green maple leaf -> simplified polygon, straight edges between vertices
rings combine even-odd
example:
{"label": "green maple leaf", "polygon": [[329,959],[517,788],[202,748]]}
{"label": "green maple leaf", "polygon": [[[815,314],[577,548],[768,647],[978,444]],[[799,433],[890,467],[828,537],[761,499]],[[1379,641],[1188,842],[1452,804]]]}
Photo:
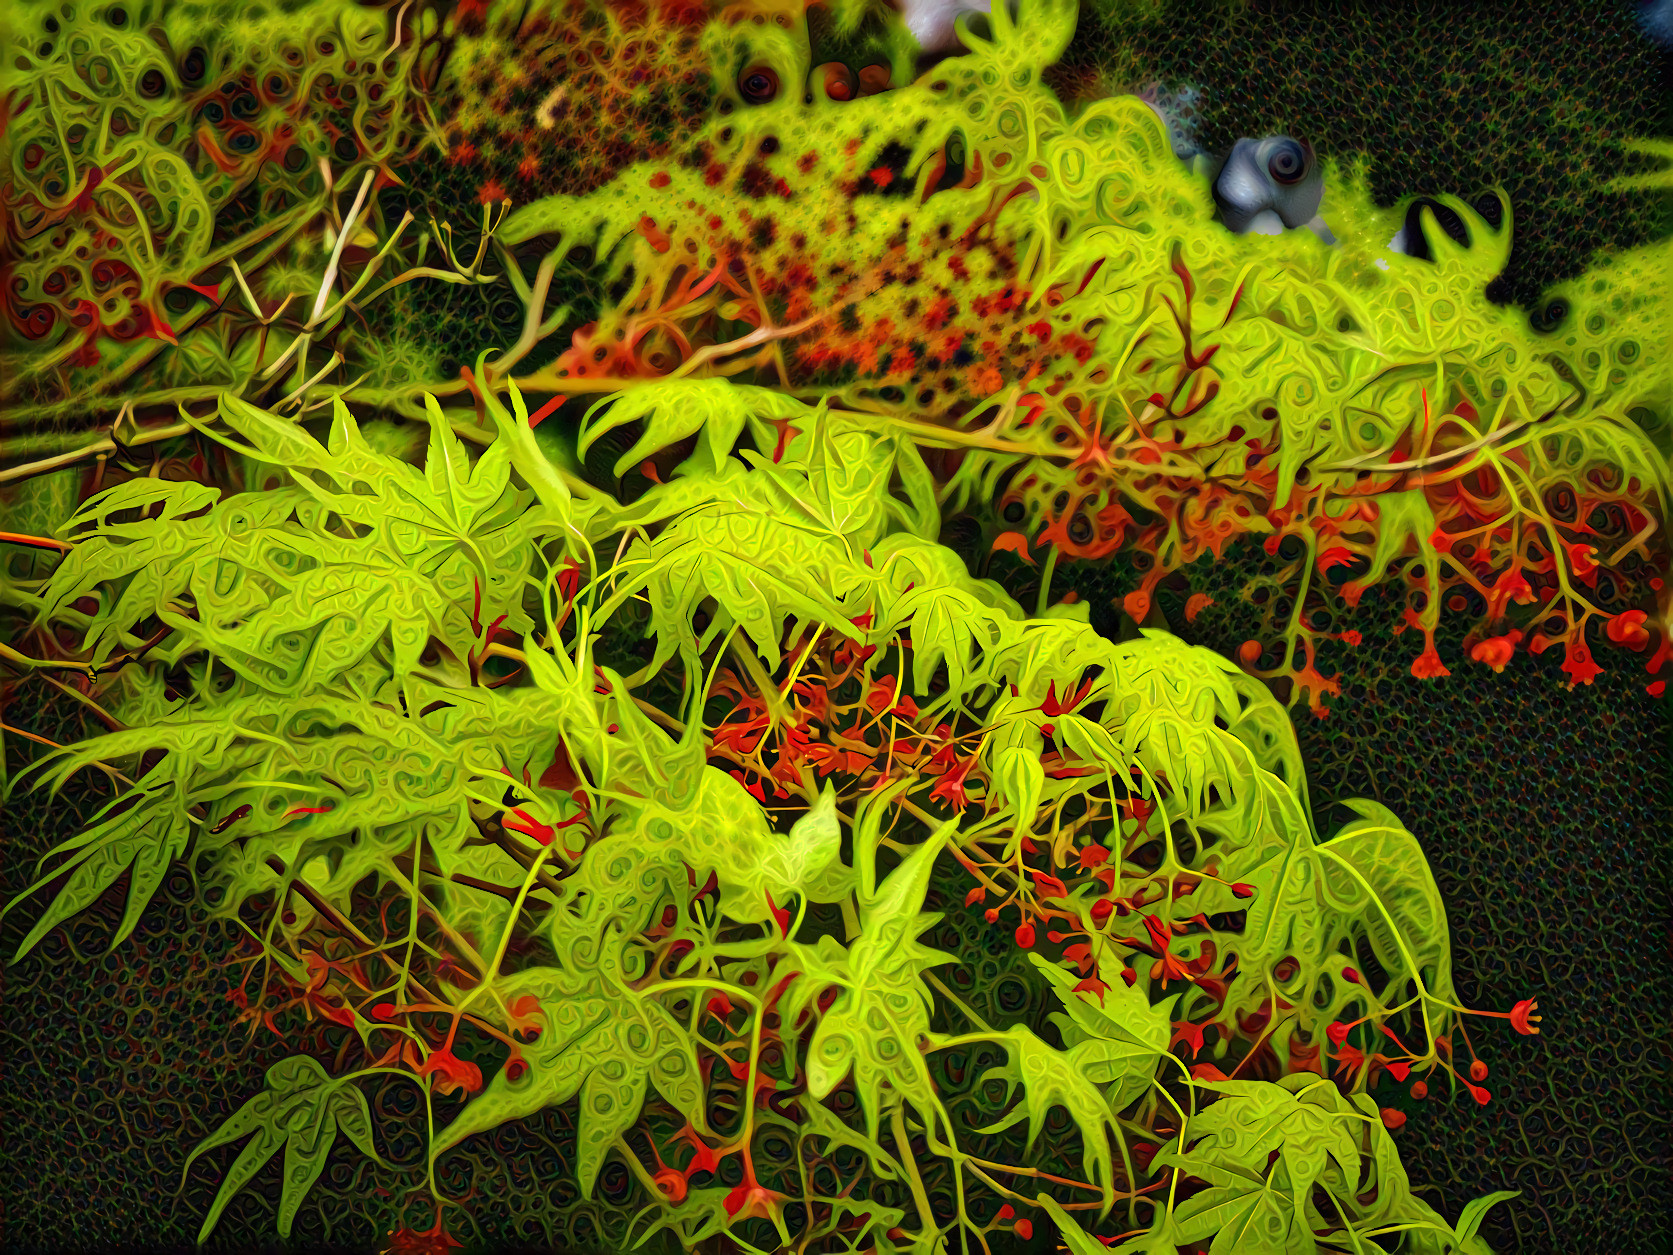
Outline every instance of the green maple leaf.
{"label": "green maple leaf", "polygon": [[862,903],[862,933],[845,954],[833,939],[823,937],[818,947],[793,945],[792,965],[803,974],[785,995],[781,1014],[792,1024],[819,990],[834,983],[842,990],[821,1018],[810,1043],[806,1066],[809,1095],[821,1100],[851,1072],[867,1119],[867,1138],[876,1141],[885,1083],[927,1111],[935,1105],[935,1092],[923,1058],[923,1045],[930,1040],[930,994],[920,979],[922,971],[957,957],[925,946],[915,938],[942,918],[942,912],[920,912],[934,861],[952,825],[947,825],[905,859],[869,902]]}
{"label": "green maple leaf", "polygon": [[542,966],[502,978],[496,987],[506,1001],[529,994],[538,998],[546,1022],[538,1040],[524,1051],[526,1068],[514,1081],[498,1073],[434,1139],[431,1158],[471,1136],[581,1096],[577,1141],[577,1178],[583,1197],[590,1197],[596,1176],[616,1139],[638,1119],[649,1086],[700,1128],[705,1125],[701,1076],[689,1032],[662,1005],[613,987],[595,971],[575,973]]}
{"label": "green maple leaf", "polygon": [[273,1065],[266,1074],[267,1086],[192,1151],[183,1167],[182,1188],[191,1163],[206,1151],[253,1134],[229,1170],[197,1236],[199,1246],[206,1241],[229,1202],[282,1145],[285,1153],[278,1219],[278,1234],[287,1241],[299,1206],[323,1170],[339,1131],[346,1132],[359,1148],[378,1163],[367,1105],[363,1094],[346,1079],[331,1080],[316,1059],[298,1055]]}
{"label": "green maple leaf", "polygon": [[1169,997],[1152,1007],[1143,991],[1118,980],[1105,989],[1102,998],[1075,992],[1076,978],[1058,966],[1031,952],[1029,959],[1050,983],[1068,1014],[1054,1012],[1047,1017],[1059,1030],[1073,1062],[1092,1083],[1113,1086],[1107,1098],[1114,1111],[1122,1110],[1149,1088],[1161,1057],[1167,1054],[1171,1031],[1171,1014],[1179,995]]}
{"label": "green maple leaf", "polygon": [[1103,1198],[1102,1218],[1113,1204],[1113,1156],[1103,1130],[1106,1124],[1120,1133],[1116,1118],[1117,1110],[1101,1088],[1086,1076],[1082,1062],[1069,1052],[1060,1051],[1041,1040],[1025,1026],[1018,1026],[994,1039],[1009,1051],[1009,1063],[989,1069],[979,1080],[979,1085],[996,1076],[1007,1080],[1007,1102],[1015,1082],[1023,1084],[1025,1099],[1015,1112],[990,1125],[974,1130],[984,1134],[999,1132],[1027,1117],[1029,1123],[1026,1150],[1030,1153],[1050,1107],[1060,1103],[1080,1128],[1083,1142],[1083,1161],[1088,1180],[1102,1186]]}

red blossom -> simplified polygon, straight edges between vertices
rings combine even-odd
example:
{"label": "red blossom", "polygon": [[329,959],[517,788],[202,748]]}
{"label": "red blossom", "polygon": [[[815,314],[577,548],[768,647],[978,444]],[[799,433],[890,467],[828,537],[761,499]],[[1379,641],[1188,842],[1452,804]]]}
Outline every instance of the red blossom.
{"label": "red blossom", "polygon": [[419,1077],[435,1076],[434,1088],[445,1095],[461,1090],[467,1093],[474,1093],[482,1089],[482,1078],[480,1070],[475,1064],[457,1058],[447,1046],[435,1051],[418,1070]]}
{"label": "red blossom", "polygon": [[1450,676],[1449,672],[1440,659],[1432,641],[1429,641],[1425,650],[1412,664],[1411,673],[1415,678],[1436,678]]}
{"label": "red blossom", "polygon": [[580,574],[580,567],[578,562],[571,558],[559,572],[557,578],[557,584],[564,597],[566,605],[573,602],[579,588]]}
{"label": "red blossom", "polygon": [[1204,1026],[1187,1021],[1173,1023],[1169,1050],[1180,1044],[1189,1044],[1193,1058],[1203,1048]]}
{"label": "red blossom", "polygon": [[1339,1076],[1350,1076],[1361,1068],[1365,1062],[1364,1053],[1356,1047],[1344,1045],[1339,1048],[1335,1056],[1335,1067]]}
{"label": "red blossom", "polygon": [[755,1217],[772,1218],[778,1214],[778,1201],[789,1196],[762,1187],[750,1177],[726,1194],[724,1205],[729,1218],[735,1222]]}
{"label": "red blossom", "polygon": [[1028,552],[1029,547],[1027,539],[1022,533],[1011,531],[1000,534],[992,544],[992,552],[1012,552],[1029,565],[1037,565]]}
{"label": "red blossom", "polygon": [[1595,585],[1597,565],[1594,560],[1596,552],[1595,547],[1580,542],[1565,545],[1570,565],[1574,574],[1586,580],[1589,585]]}
{"label": "red blossom", "polygon": [[685,1128],[676,1136],[677,1140],[683,1140],[689,1142],[696,1152],[691,1162],[681,1173],[687,1181],[694,1175],[700,1172],[713,1172],[718,1168],[719,1157],[715,1150],[699,1137],[692,1125],[688,1122]]}
{"label": "red blossom", "polygon": [[508,1005],[508,1025],[512,1033],[528,1033],[531,1037],[538,1035],[541,1030],[540,1018],[542,1014],[538,997],[534,995],[524,995],[511,1000]]}
{"label": "red blossom", "polygon": [[1354,555],[1351,550],[1341,546],[1335,546],[1321,551],[1317,559],[1317,568],[1322,575],[1337,566],[1351,566],[1355,559]]}
{"label": "red blossom", "polygon": [[1472,660],[1483,663],[1491,667],[1495,673],[1502,673],[1505,667],[1514,655],[1516,645],[1522,639],[1523,633],[1517,629],[1504,635],[1486,638],[1473,646],[1470,655]]}
{"label": "red blossom", "polygon": [[1609,639],[1618,644],[1624,645],[1636,651],[1642,650],[1647,644],[1650,638],[1648,630],[1645,626],[1646,612],[1642,610],[1631,610],[1615,616],[1609,620],[1606,630]]}
{"label": "red blossom", "polygon": [[1537,1010],[1537,1000],[1529,999],[1520,1001],[1515,1005],[1509,1015],[1512,1026],[1519,1033],[1525,1035],[1537,1035],[1540,1030],[1536,1027],[1541,1017],[1531,1013]]}
{"label": "red blossom", "polygon": [[1068,895],[1067,887],[1059,878],[1043,873],[1037,872],[1033,875],[1036,891],[1042,898],[1051,898],[1066,899]]}
{"label": "red blossom", "polygon": [[1066,694],[1062,699],[1058,698],[1055,689],[1055,681],[1048,685],[1048,695],[1039,709],[1049,718],[1054,718],[1071,711],[1083,702],[1092,690],[1092,680],[1085,680],[1071,695]]}
{"label": "red blossom", "polygon": [[519,826],[506,821],[503,826],[507,829],[531,837],[543,846],[550,845],[554,835],[554,828],[536,820],[521,809],[515,809],[511,812],[522,821],[524,826]]}
{"label": "red blossom", "polygon": [[961,811],[971,803],[964,786],[966,780],[977,759],[973,756],[956,765],[942,776],[931,791],[931,798],[944,803]]}
{"label": "red blossom", "polygon": [[1602,674],[1602,668],[1595,664],[1582,634],[1578,631],[1569,640],[1562,670],[1571,677],[1571,684],[1590,684],[1597,675]]}
{"label": "red blossom", "polygon": [[1346,1041],[1351,1027],[1341,1022],[1333,1022],[1327,1028],[1326,1035],[1331,1042],[1339,1046]]}
{"label": "red blossom", "polygon": [[1518,569],[1513,567],[1509,569],[1499,577],[1489,595],[1489,614],[1492,619],[1499,619],[1504,613],[1507,602],[1513,600],[1518,604],[1527,604],[1534,600],[1532,588]]}

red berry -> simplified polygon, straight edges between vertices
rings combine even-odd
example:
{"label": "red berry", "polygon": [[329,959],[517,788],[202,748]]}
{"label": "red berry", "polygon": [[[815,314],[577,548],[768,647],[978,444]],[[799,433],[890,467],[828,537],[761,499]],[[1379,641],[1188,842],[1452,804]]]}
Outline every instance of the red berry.
{"label": "red berry", "polygon": [[1113,909],[1113,904],[1107,899],[1101,898],[1094,902],[1091,908],[1091,918],[1095,925],[1101,927],[1110,915]]}
{"label": "red berry", "polygon": [[1420,1080],[1411,1085],[1410,1093],[1413,1098],[1420,1100],[1426,1097],[1427,1091],[1426,1081]]}
{"label": "red berry", "polygon": [[1016,930],[1015,937],[1016,943],[1020,948],[1027,949],[1032,947],[1035,942],[1035,930],[1032,924],[1025,923]]}
{"label": "red berry", "polygon": [[1343,975],[1345,979],[1353,983],[1357,984],[1361,983],[1361,978],[1357,970],[1351,967],[1345,967],[1343,970]]}
{"label": "red berry", "polygon": [[1016,1221],[1014,1227],[1014,1231],[1025,1240],[1031,1239],[1032,1233],[1032,1223],[1029,1219],[1023,1218]]}
{"label": "red berry", "polygon": [[373,1018],[382,1021],[394,1019],[396,1012],[394,1004],[386,1002],[374,1005],[372,1012]]}
{"label": "red berry", "polygon": [[1012,1219],[1015,1215],[1014,1207],[1006,1203],[997,1214],[997,1219],[1002,1220],[1007,1220]]}
{"label": "red berry", "polygon": [[984,917],[988,923],[992,923],[997,922],[999,911],[995,908],[988,908],[984,913]]}
{"label": "red berry", "polygon": [[1478,1083],[1486,1079],[1488,1072],[1488,1068],[1486,1064],[1479,1060],[1474,1060],[1471,1065],[1470,1072],[1471,1079]]}
{"label": "red berry", "polygon": [[1234,895],[1241,899],[1246,899],[1254,896],[1255,890],[1253,886],[1246,883],[1234,883],[1231,887]]}

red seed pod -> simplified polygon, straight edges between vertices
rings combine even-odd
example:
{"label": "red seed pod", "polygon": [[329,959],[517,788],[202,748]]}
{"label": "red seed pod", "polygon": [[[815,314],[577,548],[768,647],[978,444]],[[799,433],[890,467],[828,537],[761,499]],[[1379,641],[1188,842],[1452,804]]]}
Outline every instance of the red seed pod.
{"label": "red seed pod", "polygon": [[1000,912],[995,908],[988,908],[984,913],[984,917],[988,923],[996,923]]}
{"label": "red seed pod", "polygon": [[1344,978],[1352,983],[1358,984],[1362,983],[1360,975],[1357,970],[1351,967],[1344,967],[1343,972]]}
{"label": "red seed pod", "polygon": [[1025,1240],[1031,1239],[1032,1235],[1032,1221],[1026,1218],[1016,1220],[1014,1227],[1016,1234]]}
{"label": "red seed pod", "polygon": [[372,1011],[373,1018],[380,1021],[388,1021],[395,1018],[396,1012],[395,1005],[386,1001],[375,1005]]}
{"label": "red seed pod", "polygon": [[1478,1059],[1472,1062],[1470,1069],[1470,1074],[1472,1081],[1479,1082],[1485,1080],[1488,1074],[1488,1069],[1487,1065]]}
{"label": "red seed pod", "polygon": [[1426,1082],[1422,1080],[1418,1080],[1411,1086],[1410,1093],[1414,1099],[1421,1100],[1425,1098],[1427,1094],[1427,1087]]}
{"label": "red seed pod", "polygon": [[1255,895],[1255,888],[1251,885],[1241,882],[1232,884],[1231,888],[1235,896],[1241,899],[1248,899]]}
{"label": "red seed pod", "polygon": [[978,885],[969,891],[965,900],[965,905],[970,906],[985,899],[985,887]]}
{"label": "red seed pod", "polygon": [[1392,1131],[1398,1129],[1405,1123],[1407,1118],[1404,1113],[1392,1108],[1381,1108],[1380,1113],[1382,1121],[1386,1127]]}
{"label": "red seed pod", "polygon": [[1015,934],[1015,941],[1019,948],[1027,949],[1032,947],[1035,942],[1035,930],[1032,924],[1026,923],[1018,927]]}
{"label": "red seed pod", "polygon": [[1101,927],[1109,917],[1114,908],[1110,900],[1101,898],[1094,902],[1091,908],[1091,918],[1096,926]]}

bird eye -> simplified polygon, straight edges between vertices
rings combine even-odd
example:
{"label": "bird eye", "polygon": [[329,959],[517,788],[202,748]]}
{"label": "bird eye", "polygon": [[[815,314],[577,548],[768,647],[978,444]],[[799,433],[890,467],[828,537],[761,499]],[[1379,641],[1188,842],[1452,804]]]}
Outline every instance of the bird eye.
{"label": "bird eye", "polygon": [[1277,183],[1291,185],[1301,181],[1307,173],[1307,156],[1301,145],[1293,140],[1285,139],[1278,144],[1268,162],[1268,172]]}
{"label": "bird eye", "polygon": [[747,69],[739,78],[739,88],[745,99],[754,104],[765,103],[775,98],[779,89],[779,81],[777,76],[772,70],[762,67]]}

